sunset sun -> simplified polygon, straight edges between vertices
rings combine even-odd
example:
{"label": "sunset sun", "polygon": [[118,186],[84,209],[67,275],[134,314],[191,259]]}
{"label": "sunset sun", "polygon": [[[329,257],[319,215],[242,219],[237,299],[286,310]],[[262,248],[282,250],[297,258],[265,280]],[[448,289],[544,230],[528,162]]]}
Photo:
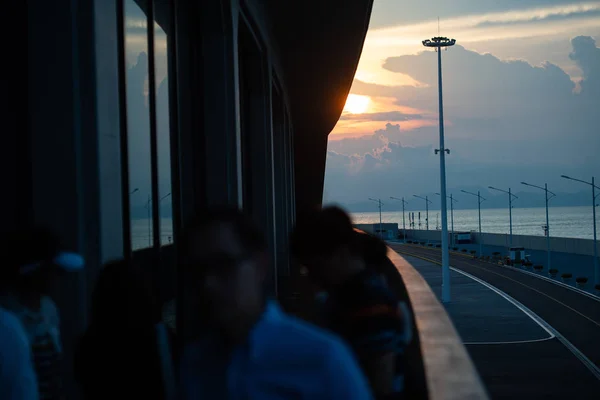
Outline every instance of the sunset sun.
{"label": "sunset sun", "polygon": [[369,106],[370,100],[368,96],[361,95],[349,94],[346,101],[344,108],[344,112],[347,112],[353,114],[361,114],[365,112]]}

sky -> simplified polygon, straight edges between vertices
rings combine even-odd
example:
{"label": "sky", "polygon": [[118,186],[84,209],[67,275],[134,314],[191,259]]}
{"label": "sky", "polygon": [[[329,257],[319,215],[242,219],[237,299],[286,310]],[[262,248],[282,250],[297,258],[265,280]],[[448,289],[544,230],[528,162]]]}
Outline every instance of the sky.
{"label": "sky", "polygon": [[542,186],[546,183],[555,191],[576,192],[587,188],[561,178],[561,173],[588,180],[594,175],[600,180],[600,26],[600,1],[522,0],[431,0],[419,1],[375,0],[369,28],[355,78],[342,116],[329,136],[324,195],[324,201],[346,204],[365,201],[367,197],[409,196],[440,191],[439,157],[433,151],[439,147],[438,109],[437,53],[422,46],[422,40],[440,35],[457,39],[456,45],[442,52],[445,134],[446,148],[451,150],[446,160],[449,191],[490,186],[528,190],[519,183],[525,181]]}

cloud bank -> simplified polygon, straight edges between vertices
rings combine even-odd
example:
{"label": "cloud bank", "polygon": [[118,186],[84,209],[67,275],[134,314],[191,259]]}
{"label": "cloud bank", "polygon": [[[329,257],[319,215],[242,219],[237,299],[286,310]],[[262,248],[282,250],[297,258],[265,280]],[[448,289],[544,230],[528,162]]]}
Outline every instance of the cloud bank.
{"label": "cloud bank", "polygon": [[[597,152],[600,147],[600,50],[592,36],[579,36],[572,39],[569,57],[583,72],[582,80],[577,85],[561,67],[548,62],[538,67],[521,60],[503,61],[491,54],[480,54],[457,45],[443,54],[445,118],[447,147],[453,152],[447,159],[449,185],[486,185],[512,182],[516,184],[525,178],[541,182],[553,180],[558,185],[565,185],[558,177],[562,173],[590,175],[600,169]],[[346,114],[343,120],[370,121],[378,127],[365,137],[330,140],[326,174],[326,191],[333,200],[359,200],[368,195],[398,195],[400,190],[431,191],[439,186],[439,158],[432,153],[439,139],[436,123],[405,129],[407,121],[416,120],[436,121],[438,94],[436,53],[427,51],[418,54],[386,58],[382,67],[390,73],[410,76],[418,85],[387,86],[356,80],[351,93],[380,98],[393,98],[394,105],[424,110],[418,114],[380,112],[355,116]]]}

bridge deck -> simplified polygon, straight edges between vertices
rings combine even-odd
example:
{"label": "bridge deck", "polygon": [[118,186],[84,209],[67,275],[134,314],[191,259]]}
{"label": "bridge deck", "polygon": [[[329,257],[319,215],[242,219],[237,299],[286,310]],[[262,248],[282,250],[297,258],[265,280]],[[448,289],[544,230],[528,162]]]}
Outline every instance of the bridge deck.
{"label": "bridge deck", "polygon": [[[487,387],[492,398],[597,398],[600,391],[600,344],[600,302],[571,290],[523,273],[458,255],[451,254],[451,266],[455,268],[451,275],[453,301],[445,305]],[[441,289],[440,251],[419,246],[391,244],[392,248],[401,253],[422,275],[439,296]],[[524,311],[493,290],[494,287],[524,307]],[[544,328],[528,315],[528,311],[540,318]],[[460,273],[465,272],[484,284]]]}

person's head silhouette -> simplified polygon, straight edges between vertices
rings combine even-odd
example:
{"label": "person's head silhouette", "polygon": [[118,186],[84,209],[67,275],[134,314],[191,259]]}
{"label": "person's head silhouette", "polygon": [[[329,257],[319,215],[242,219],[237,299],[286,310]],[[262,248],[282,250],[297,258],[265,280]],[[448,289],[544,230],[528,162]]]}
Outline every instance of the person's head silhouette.
{"label": "person's head silhouette", "polygon": [[184,234],[183,247],[186,264],[186,280],[192,290],[198,310],[210,327],[220,330],[231,340],[239,340],[256,321],[260,316],[265,306],[265,279],[267,271],[267,243],[262,233],[247,216],[237,209],[211,209],[199,216],[189,224]]}

